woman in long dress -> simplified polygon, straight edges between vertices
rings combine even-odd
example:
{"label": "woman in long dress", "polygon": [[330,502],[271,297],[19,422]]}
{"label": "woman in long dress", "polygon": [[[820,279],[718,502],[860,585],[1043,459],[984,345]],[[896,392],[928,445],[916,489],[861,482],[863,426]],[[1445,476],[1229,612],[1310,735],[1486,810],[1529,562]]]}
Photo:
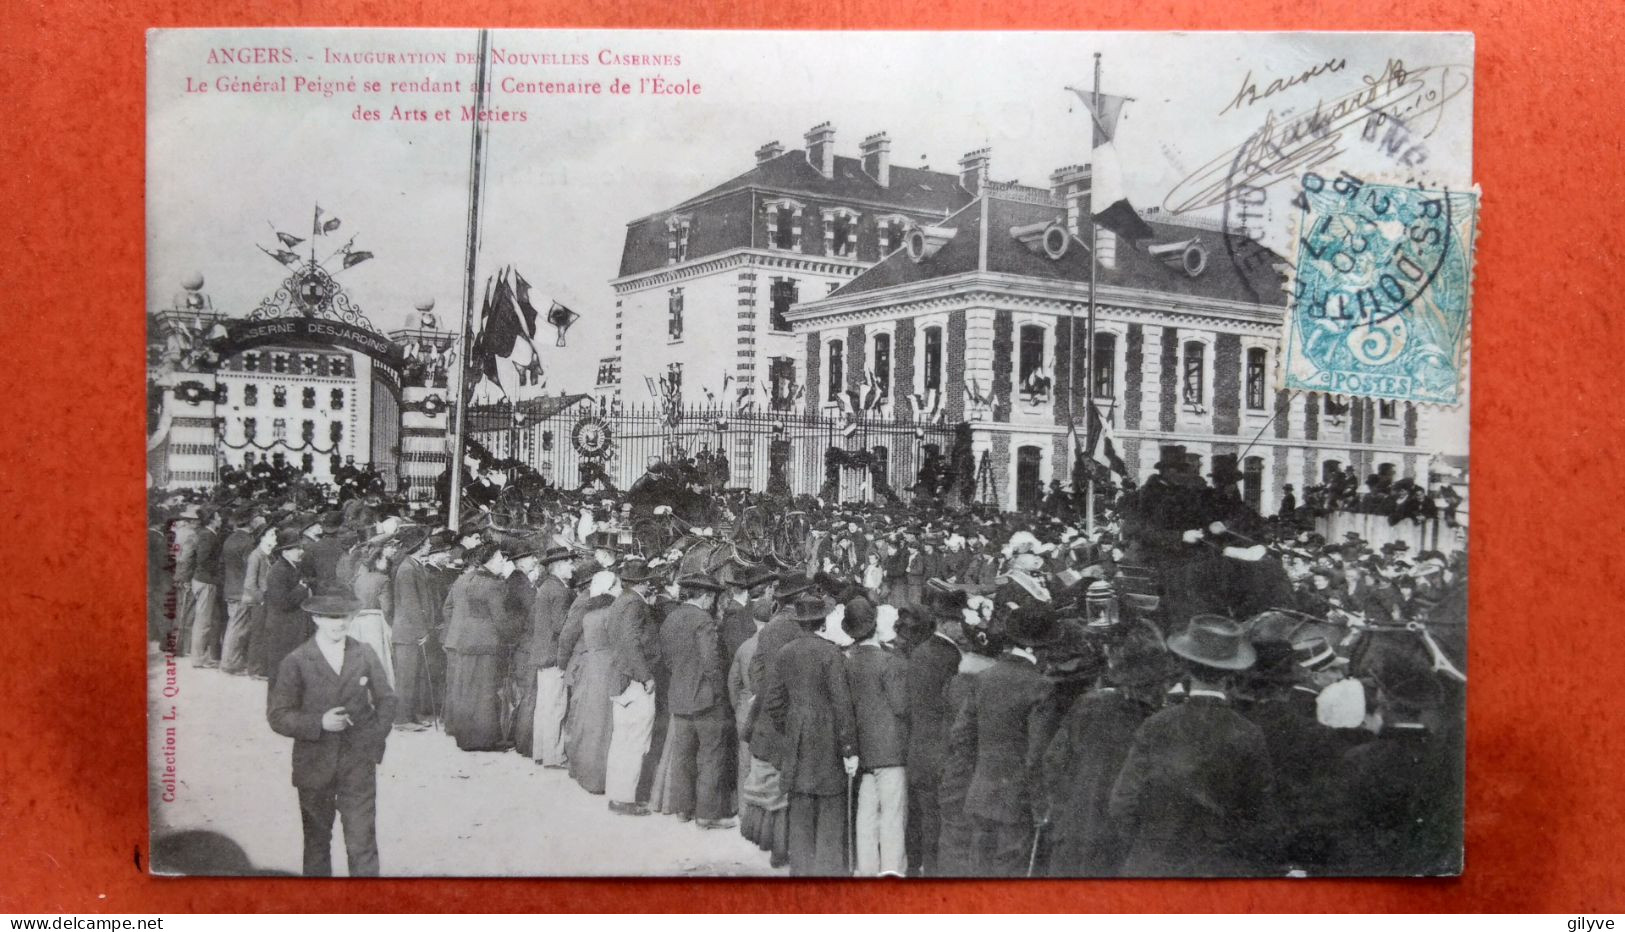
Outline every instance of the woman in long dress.
{"label": "woman in long dress", "polygon": [[579,600],[570,610],[559,643],[560,656],[569,656],[565,678],[570,690],[566,726],[566,749],[571,777],[589,793],[600,794],[605,791],[608,752],[612,720],[612,700],[617,678],[612,668],[614,633],[609,626],[609,610],[620,587],[613,574],[606,571],[592,577],[587,599]]}
{"label": "woman in long dress", "polygon": [[368,547],[362,555],[363,565],[358,568],[352,588],[362,607],[350,625],[349,636],[370,647],[381,661],[391,688],[395,687],[390,626],[388,620],[391,610],[392,595],[388,567],[388,556],[381,547]]}
{"label": "woman in long dress", "polygon": [[517,635],[519,621],[508,608],[506,576],[510,565],[500,545],[486,542],[473,550],[469,562],[479,567],[463,578],[448,597],[450,622],[447,643],[457,651],[448,656],[450,668],[445,730],[453,736],[459,749],[466,751],[504,750],[502,687],[506,679],[506,658]]}

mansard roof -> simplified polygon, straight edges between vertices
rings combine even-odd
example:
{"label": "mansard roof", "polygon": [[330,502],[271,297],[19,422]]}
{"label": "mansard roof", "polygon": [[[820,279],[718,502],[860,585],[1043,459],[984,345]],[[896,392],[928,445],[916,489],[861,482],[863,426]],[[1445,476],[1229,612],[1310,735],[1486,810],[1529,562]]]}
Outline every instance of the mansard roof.
{"label": "mansard roof", "polygon": [[[1135,245],[1119,238],[1114,268],[1099,268],[1096,279],[1100,285],[1139,289],[1156,293],[1271,305],[1285,305],[1284,278],[1274,266],[1283,259],[1245,236],[1155,216],[1147,219],[1155,235]],[[934,255],[917,263],[901,248],[831,294],[831,300],[903,285],[979,272],[1088,285],[1089,251],[1077,237],[1059,261],[1031,251],[1010,231],[1014,228],[1044,222],[1064,222],[1064,213],[1056,206],[1004,199],[995,195],[978,198],[936,225],[956,230],[955,236]],[[1198,237],[1209,255],[1206,267],[1195,277],[1150,255],[1147,246],[1184,241]],[[1248,261],[1232,262],[1232,252]]]}
{"label": "mansard roof", "polygon": [[833,177],[827,178],[808,161],[807,152],[799,149],[785,152],[718,186],[685,201],[671,210],[679,211],[731,191],[750,189],[784,191],[824,200],[881,204],[900,210],[933,213],[944,216],[964,205],[972,196],[961,186],[958,174],[895,166],[890,166],[888,184],[884,186],[864,171],[860,158],[835,155]]}

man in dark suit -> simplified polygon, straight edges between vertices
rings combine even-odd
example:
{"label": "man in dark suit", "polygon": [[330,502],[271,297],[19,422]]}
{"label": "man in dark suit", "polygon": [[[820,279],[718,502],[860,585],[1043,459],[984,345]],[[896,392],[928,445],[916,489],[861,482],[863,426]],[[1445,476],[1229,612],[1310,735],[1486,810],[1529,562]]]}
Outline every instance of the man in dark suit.
{"label": "man in dark suit", "polygon": [[403,532],[402,549],[409,553],[396,568],[392,583],[392,600],[394,616],[391,625],[392,652],[395,668],[395,680],[400,698],[395,725],[404,730],[423,730],[432,718],[435,696],[428,680],[427,656],[431,648],[430,635],[435,630],[443,598],[437,591],[427,559],[436,549],[447,550],[451,544],[448,536],[434,537],[420,529]]}
{"label": "man in dark suit", "polygon": [[[789,863],[792,876],[847,876],[845,799],[857,767],[854,716],[842,655],[834,643],[815,635],[791,640],[773,657],[769,690],[765,697],[765,709],[783,734],[781,780],[789,795],[788,818]],[[796,602],[792,617],[805,633],[821,629],[832,608],[820,597],[804,597]]]}
{"label": "man in dark suit", "polygon": [[671,610],[659,630],[660,649],[670,673],[667,701],[672,720],[668,736],[671,773],[671,808],[682,822],[694,819],[702,829],[732,828],[728,786],[730,716],[726,699],[725,678],[717,622],[712,613],[724,586],[705,574],[689,574],[678,579],[680,604]]}
{"label": "man in dark suit", "polygon": [[629,560],[619,569],[623,591],[612,605],[607,623],[614,638],[611,667],[617,678],[612,699],[612,721],[605,789],[611,811],[626,815],[647,815],[649,810],[637,797],[645,756],[650,749],[655,713],[655,667],[659,661],[652,601],[656,574],[644,561]]}
{"label": "man in dark suit", "polygon": [[193,666],[206,668],[218,667],[220,658],[219,638],[224,628],[224,604],[221,591],[222,573],[222,515],[213,508],[205,507],[200,511],[199,526],[194,543],[194,566],[191,586],[195,609],[192,632]]}
{"label": "man in dark suit", "polygon": [[1038,670],[1035,650],[1056,643],[1063,633],[1047,607],[1036,605],[1013,612],[1006,623],[1005,634],[1014,645],[976,679],[974,694],[961,710],[950,732],[947,767],[972,773],[964,807],[972,822],[975,874],[986,877],[1023,876],[1027,870],[1037,819],[1037,780],[1039,764],[1054,729],[1053,724],[1039,721],[1050,708],[1051,683]]}
{"label": "man in dark suit", "polygon": [[963,597],[944,597],[932,606],[936,630],[908,654],[906,673],[908,721],[908,740],[905,767],[908,803],[909,873],[913,876],[935,876],[938,866],[937,856],[940,819],[938,792],[951,722],[945,688],[959,669],[961,651],[943,631],[945,624],[962,620]]}
{"label": "man in dark suit", "polygon": [[301,606],[311,594],[302,569],[303,549],[308,540],[296,526],[279,528],[268,573],[264,601],[265,608],[263,661],[273,690],[282,659],[311,637],[311,620]]}
{"label": "man in dark suit", "polygon": [[[334,509],[322,515],[319,521],[306,529],[307,536],[314,537],[305,547],[306,572],[311,575],[313,591],[322,592],[334,587],[337,573],[337,565],[346,548],[337,538],[343,524],[343,513]],[[340,580],[339,584],[348,590],[349,580]]]}
{"label": "man in dark suit", "polygon": [[564,724],[567,711],[568,694],[564,676],[564,665],[569,659],[560,655],[559,640],[575,595],[570,583],[577,570],[569,548],[555,547],[543,552],[539,557],[544,575],[532,606],[529,655],[533,669],[535,697],[531,744],[533,759],[547,767],[564,767],[567,761],[564,740]]}
{"label": "man in dark suit", "polygon": [[860,774],[854,835],[856,871],[859,876],[905,875],[907,870],[906,843],[907,803],[906,762],[908,725],[907,664],[901,656],[880,646],[876,607],[864,597],[848,602],[842,622],[844,632],[855,642],[846,659],[847,678],[855,710]]}
{"label": "man in dark suit", "polygon": [[1128,845],[1122,872],[1126,876],[1245,876],[1275,867],[1280,831],[1275,811],[1273,766],[1262,731],[1233,709],[1225,688],[1227,677],[1253,666],[1257,655],[1238,625],[1223,616],[1203,614],[1193,617],[1186,630],[1169,639],[1168,650],[1186,661],[1189,683],[1186,702],[1151,715],[1139,729],[1112,791],[1108,814],[1115,831]]}
{"label": "man in dark suit", "polygon": [[252,528],[258,521],[247,508],[233,511],[228,515],[232,529],[221,545],[221,569],[222,591],[226,607],[226,624],[221,647],[221,668],[224,673],[246,674],[249,661],[247,649],[249,644],[248,633],[253,606],[244,600],[243,589],[249,554],[256,547]]}
{"label": "man in dark suit", "polygon": [[346,596],[321,596],[308,599],[301,607],[315,619],[316,634],[282,659],[269,698],[267,717],[273,731],[294,739],[292,781],[298,792],[304,836],[303,871],[306,876],[332,876],[331,838],[334,815],[341,814],[350,876],[378,876],[379,868],[375,821],[376,769],[383,756],[397,701],[381,662],[370,648],[345,635],[360,602]]}

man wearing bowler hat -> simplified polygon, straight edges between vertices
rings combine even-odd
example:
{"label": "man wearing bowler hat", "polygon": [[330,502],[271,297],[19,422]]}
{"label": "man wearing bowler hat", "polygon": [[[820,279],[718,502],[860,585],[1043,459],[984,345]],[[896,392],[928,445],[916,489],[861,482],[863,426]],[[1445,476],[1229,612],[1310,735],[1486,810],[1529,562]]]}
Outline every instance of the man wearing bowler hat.
{"label": "man wearing bowler hat", "polygon": [[561,768],[567,763],[564,739],[564,727],[568,703],[568,694],[564,676],[564,666],[569,658],[560,656],[559,640],[575,597],[571,582],[577,571],[570,548],[554,546],[538,555],[544,576],[531,609],[530,649],[529,654],[535,679],[535,709],[533,717],[531,747],[533,759],[545,767]]}
{"label": "man wearing bowler hat", "polygon": [[1168,650],[1186,662],[1188,700],[1150,716],[1139,729],[1110,795],[1109,814],[1113,829],[1129,846],[1121,872],[1126,876],[1245,876],[1275,867],[1272,849],[1279,830],[1275,813],[1273,767],[1262,731],[1232,708],[1226,688],[1231,677],[1255,665],[1255,651],[1237,623],[1218,615],[1202,614],[1193,617],[1186,629],[1169,639]]}
{"label": "man wearing bowler hat", "polygon": [[672,717],[668,734],[671,768],[670,807],[682,821],[695,820],[702,829],[732,828],[731,801],[728,792],[730,714],[728,705],[720,634],[713,610],[725,586],[707,574],[693,573],[677,578],[679,604],[671,610],[658,630],[661,653],[670,672],[667,705]]}
{"label": "man wearing bowler hat", "polygon": [[306,876],[332,876],[331,835],[335,813],[342,817],[349,876],[378,876],[379,868],[375,821],[376,773],[394,717],[397,700],[381,661],[371,649],[346,635],[360,602],[346,595],[309,597],[300,607],[315,620],[316,634],[282,659],[270,695],[267,716],[273,731],[293,739],[292,780],[298,792],[304,838],[303,871]]}
{"label": "man wearing bowler hat", "polygon": [[655,666],[659,661],[652,601],[658,573],[642,560],[631,560],[622,565],[619,576],[624,589],[609,609],[608,627],[615,642],[610,666],[616,677],[612,699],[612,719],[605,788],[610,810],[621,815],[648,815],[648,806],[637,798],[644,758],[651,745],[655,711]]}

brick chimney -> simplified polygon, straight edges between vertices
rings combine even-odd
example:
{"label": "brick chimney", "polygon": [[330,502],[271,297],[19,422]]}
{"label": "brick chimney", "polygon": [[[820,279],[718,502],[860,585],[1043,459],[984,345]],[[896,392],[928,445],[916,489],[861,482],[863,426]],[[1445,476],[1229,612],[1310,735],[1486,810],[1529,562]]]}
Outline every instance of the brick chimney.
{"label": "brick chimney", "polygon": [[779,141],[775,140],[765,144],[755,151],[756,164],[760,165],[778,157],[784,153],[784,148]]}
{"label": "brick chimney", "polygon": [[991,148],[982,148],[968,153],[960,159],[960,181],[963,188],[973,195],[980,195],[989,179]]}
{"label": "brick chimney", "polygon": [[830,122],[826,122],[814,127],[804,135],[808,162],[826,178],[834,178],[834,146],[835,132]]}
{"label": "brick chimney", "polygon": [[891,142],[887,133],[881,132],[871,135],[862,141],[861,150],[863,170],[882,186],[889,186],[890,150]]}

